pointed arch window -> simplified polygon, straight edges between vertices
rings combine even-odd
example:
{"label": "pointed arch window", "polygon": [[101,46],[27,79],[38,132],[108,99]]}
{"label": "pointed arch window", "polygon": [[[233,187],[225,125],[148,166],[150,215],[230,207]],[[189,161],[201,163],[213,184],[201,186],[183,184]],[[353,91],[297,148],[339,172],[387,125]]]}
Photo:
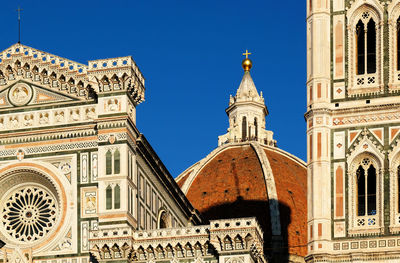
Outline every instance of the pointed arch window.
{"label": "pointed arch window", "polygon": [[367,74],[371,74],[376,73],[376,26],[375,22],[372,18],[368,23],[367,28],[367,42],[366,40],[367,46],[366,48],[367,52],[367,56],[366,60],[367,66]]}
{"label": "pointed arch window", "polygon": [[119,174],[120,172],[120,153],[118,149],[116,149],[114,153],[114,174]]}
{"label": "pointed arch window", "polygon": [[120,209],[120,186],[117,184],[114,189],[114,209]]}
{"label": "pointed arch window", "polygon": [[106,153],[106,175],[111,175],[112,173],[112,155],[111,150],[108,150]]}
{"label": "pointed arch window", "polygon": [[376,168],[368,158],[364,158],[358,168],[356,172],[357,180],[357,216],[365,216],[376,215],[377,199],[377,179]]}
{"label": "pointed arch window", "polygon": [[357,66],[357,75],[361,75],[365,73],[365,32],[364,23],[360,20],[356,26],[356,46],[357,56],[356,54],[357,62],[356,60]]}
{"label": "pointed arch window", "polygon": [[376,25],[375,21],[371,18],[367,23],[364,22],[360,19],[356,26],[356,65],[357,75],[370,74],[376,73]]}
{"label": "pointed arch window", "polygon": [[244,116],[242,120],[242,141],[245,141],[247,137],[247,118]]}
{"label": "pointed arch window", "polygon": [[112,209],[112,187],[109,185],[106,189],[106,209],[108,210]]}
{"label": "pointed arch window", "polygon": [[255,133],[255,138],[257,141],[258,137],[258,123],[257,118],[254,119]]}
{"label": "pointed arch window", "polygon": [[121,157],[120,152],[118,149],[108,149],[106,153],[106,175],[116,174],[120,174],[120,166],[121,168],[120,161]]}

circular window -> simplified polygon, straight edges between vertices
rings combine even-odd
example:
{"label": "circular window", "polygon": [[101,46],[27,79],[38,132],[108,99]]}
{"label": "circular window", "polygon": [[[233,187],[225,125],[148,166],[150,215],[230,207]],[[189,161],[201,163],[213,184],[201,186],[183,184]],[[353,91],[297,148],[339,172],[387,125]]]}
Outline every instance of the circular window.
{"label": "circular window", "polygon": [[52,194],[46,189],[39,186],[30,186],[32,185],[18,188],[10,193],[5,199],[1,208],[1,217],[3,228],[7,234],[15,240],[23,242],[26,241],[35,241],[45,236],[54,226],[56,224],[58,212],[58,203]]}
{"label": "circular window", "polygon": [[40,244],[58,232],[60,228],[60,224],[65,217],[64,209],[66,208],[63,197],[65,193],[63,189],[59,188],[59,184],[52,180],[52,176],[47,175],[34,170],[21,167],[19,170],[11,170],[8,172],[0,175],[0,238],[10,247],[28,248]]}

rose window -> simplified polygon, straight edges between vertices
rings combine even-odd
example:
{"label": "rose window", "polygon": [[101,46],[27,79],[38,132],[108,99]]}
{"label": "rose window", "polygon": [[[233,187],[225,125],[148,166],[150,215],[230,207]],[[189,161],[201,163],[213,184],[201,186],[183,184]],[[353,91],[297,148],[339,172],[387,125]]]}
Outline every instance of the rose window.
{"label": "rose window", "polygon": [[3,227],[6,233],[7,233],[16,240],[23,242],[26,241],[35,241],[45,236],[53,227],[56,223],[57,217],[58,206],[57,202],[50,192],[38,186],[26,186],[12,192],[4,202],[1,211],[1,218]]}

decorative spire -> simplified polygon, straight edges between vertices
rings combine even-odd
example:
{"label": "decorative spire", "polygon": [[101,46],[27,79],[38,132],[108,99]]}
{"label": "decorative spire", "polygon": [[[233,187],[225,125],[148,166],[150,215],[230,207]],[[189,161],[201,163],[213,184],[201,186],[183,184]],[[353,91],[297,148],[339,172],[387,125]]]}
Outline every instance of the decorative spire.
{"label": "decorative spire", "polygon": [[246,52],[242,54],[247,57],[242,61],[242,66],[245,72],[249,72],[252,67],[252,61],[248,58],[249,57],[247,56],[252,54],[247,51],[249,50],[246,50]]}
{"label": "decorative spire", "polygon": [[226,143],[233,143],[249,141],[254,141],[271,146],[275,146],[276,142],[273,138],[273,132],[271,131],[265,130],[265,117],[269,114],[263,98],[262,93],[259,95],[250,73],[250,69],[252,68],[252,62],[248,57],[250,54],[247,49],[243,55],[247,57],[242,62],[242,66],[244,70],[244,74],[241,82],[235,96],[230,95],[229,106],[226,110],[229,118],[229,124],[228,133],[219,137],[218,145],[222,145]]}
{"label": "decorative spire", "polygon": [[247,57],[243,60],[242,62],[242,66],[245,72],[236,94],[234,100],[230,105],[237,101],[257,101],[263,104],[264,106],[264,100],[260,97],[250,74],[250,70],[252,67],[252,62],[248,57],[252,53],[249,53],[247,49],[246,51],[246,52],[242,54]]}

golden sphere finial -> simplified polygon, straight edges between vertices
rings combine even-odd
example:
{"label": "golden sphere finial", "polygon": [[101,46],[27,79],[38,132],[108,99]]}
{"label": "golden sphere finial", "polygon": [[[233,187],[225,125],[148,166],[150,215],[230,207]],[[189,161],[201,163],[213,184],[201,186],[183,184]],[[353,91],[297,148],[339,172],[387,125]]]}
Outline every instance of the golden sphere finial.
{"label": "golden sphere finial", "polygon": [[249,57],[247,56],[252,54],[248,52],[248,50],[245,51],[247,52],[242,54],[247,57],[242,61],[242,66],[245,72],[246,71],[250,71],[250,70],[252,67],[252,61],[248,58]]}

